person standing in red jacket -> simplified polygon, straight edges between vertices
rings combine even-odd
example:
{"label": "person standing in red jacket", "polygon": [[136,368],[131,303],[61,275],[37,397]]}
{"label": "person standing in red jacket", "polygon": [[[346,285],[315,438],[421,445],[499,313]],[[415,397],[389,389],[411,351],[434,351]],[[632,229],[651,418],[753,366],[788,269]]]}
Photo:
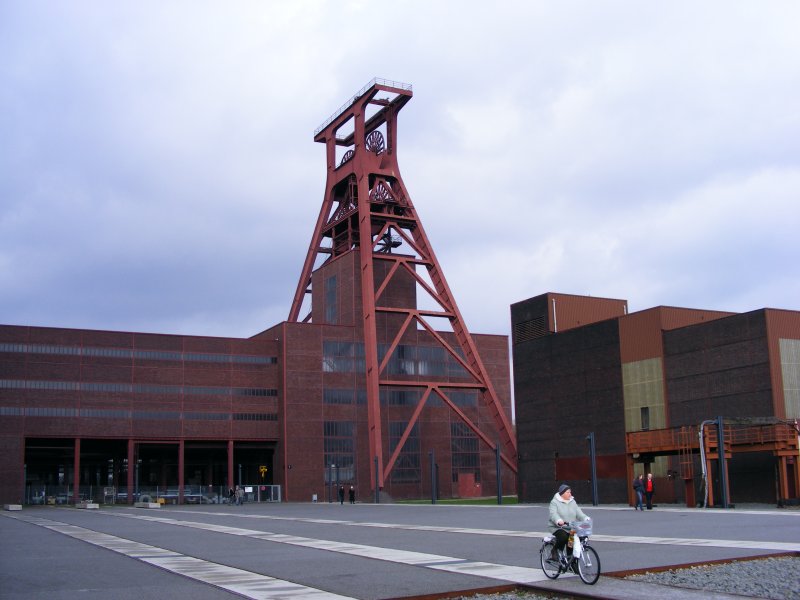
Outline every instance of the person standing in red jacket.
{"label": "person standing in red jacket", "polygon": [[655,490],[654,483],[652,476],[652,472],[647,474],[647,479],[645,482],[645,491],[647,507],[648,510],[652,510],[652,498]]}

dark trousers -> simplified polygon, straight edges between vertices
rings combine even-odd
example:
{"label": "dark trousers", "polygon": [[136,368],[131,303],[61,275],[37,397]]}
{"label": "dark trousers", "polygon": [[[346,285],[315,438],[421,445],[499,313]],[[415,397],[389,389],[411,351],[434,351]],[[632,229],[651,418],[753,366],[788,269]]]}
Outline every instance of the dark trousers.
{"label": "dark trousers", "polygon": [[647,508],[648,510],[652,509],[652,501],[653,493],[655,492],[649,491],[647,492],[646,493],[646,500]]}
{"label": "dark trousers", "polygon": [[555,542],[556,540],[556,546],[558,550],[562,550],[566,545],[569,537],[569,533],[563,529],[559,529],[554,532]]}

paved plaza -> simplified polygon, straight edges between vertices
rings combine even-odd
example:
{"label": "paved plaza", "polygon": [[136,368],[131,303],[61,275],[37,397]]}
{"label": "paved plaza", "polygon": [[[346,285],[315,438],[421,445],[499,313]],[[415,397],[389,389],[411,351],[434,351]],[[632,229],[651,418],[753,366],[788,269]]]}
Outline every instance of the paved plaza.
{"label": "paved plaza", "polygon": [[[190,598],[194,600],[245,598],[279,599],[297,597],[379,599],[435,594],[516,584],[542,585],[569,591],[576,578],[546,582],[538,563],[538,550],[547,517],[546,505],[479,506],[323,503],[178,506],[149,509],[115,506],[90,511],[67,507],[32,507],[0,513],[2,599],[105,599]],[[583,506],[595,522],[592,542],[600,555],[603,573],[626,570],[800,551],[800,511],[760,508],[720,510],[662,507],[640,513],[624,506]],[[611,597],[611,578],[601,578],[597,585],[584,588]]]}

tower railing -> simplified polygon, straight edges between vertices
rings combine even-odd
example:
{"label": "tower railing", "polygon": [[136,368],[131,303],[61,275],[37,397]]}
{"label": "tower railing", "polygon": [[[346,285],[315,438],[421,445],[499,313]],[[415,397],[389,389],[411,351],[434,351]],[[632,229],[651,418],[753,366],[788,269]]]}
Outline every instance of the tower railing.
{"label": "tower railing", "polygon": [[314,132],[314,137],[322,131],[344,112],[359,98],[368,90],[375,85],[381,85],[401,89],[407,91],[413,91],[413,86],[410,84],[376,77],[369,82],[353,96],[349,99],[322,124]]}

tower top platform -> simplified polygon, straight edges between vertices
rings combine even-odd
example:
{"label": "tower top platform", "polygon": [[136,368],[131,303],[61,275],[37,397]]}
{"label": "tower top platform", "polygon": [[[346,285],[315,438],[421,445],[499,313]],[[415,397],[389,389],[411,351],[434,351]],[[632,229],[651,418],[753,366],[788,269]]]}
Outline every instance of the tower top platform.
{"label": "tower top platform", "polygon": [[403,104],[408,101],[413,94],[413,86],[409,84],[375,77],[360,90],[348,100],[313,132],[315,141],[323,141],[326,136],[319,135],[329,128],[351,107],[361,98],[373,91],[385,91],[393,93],[403,98]]}

